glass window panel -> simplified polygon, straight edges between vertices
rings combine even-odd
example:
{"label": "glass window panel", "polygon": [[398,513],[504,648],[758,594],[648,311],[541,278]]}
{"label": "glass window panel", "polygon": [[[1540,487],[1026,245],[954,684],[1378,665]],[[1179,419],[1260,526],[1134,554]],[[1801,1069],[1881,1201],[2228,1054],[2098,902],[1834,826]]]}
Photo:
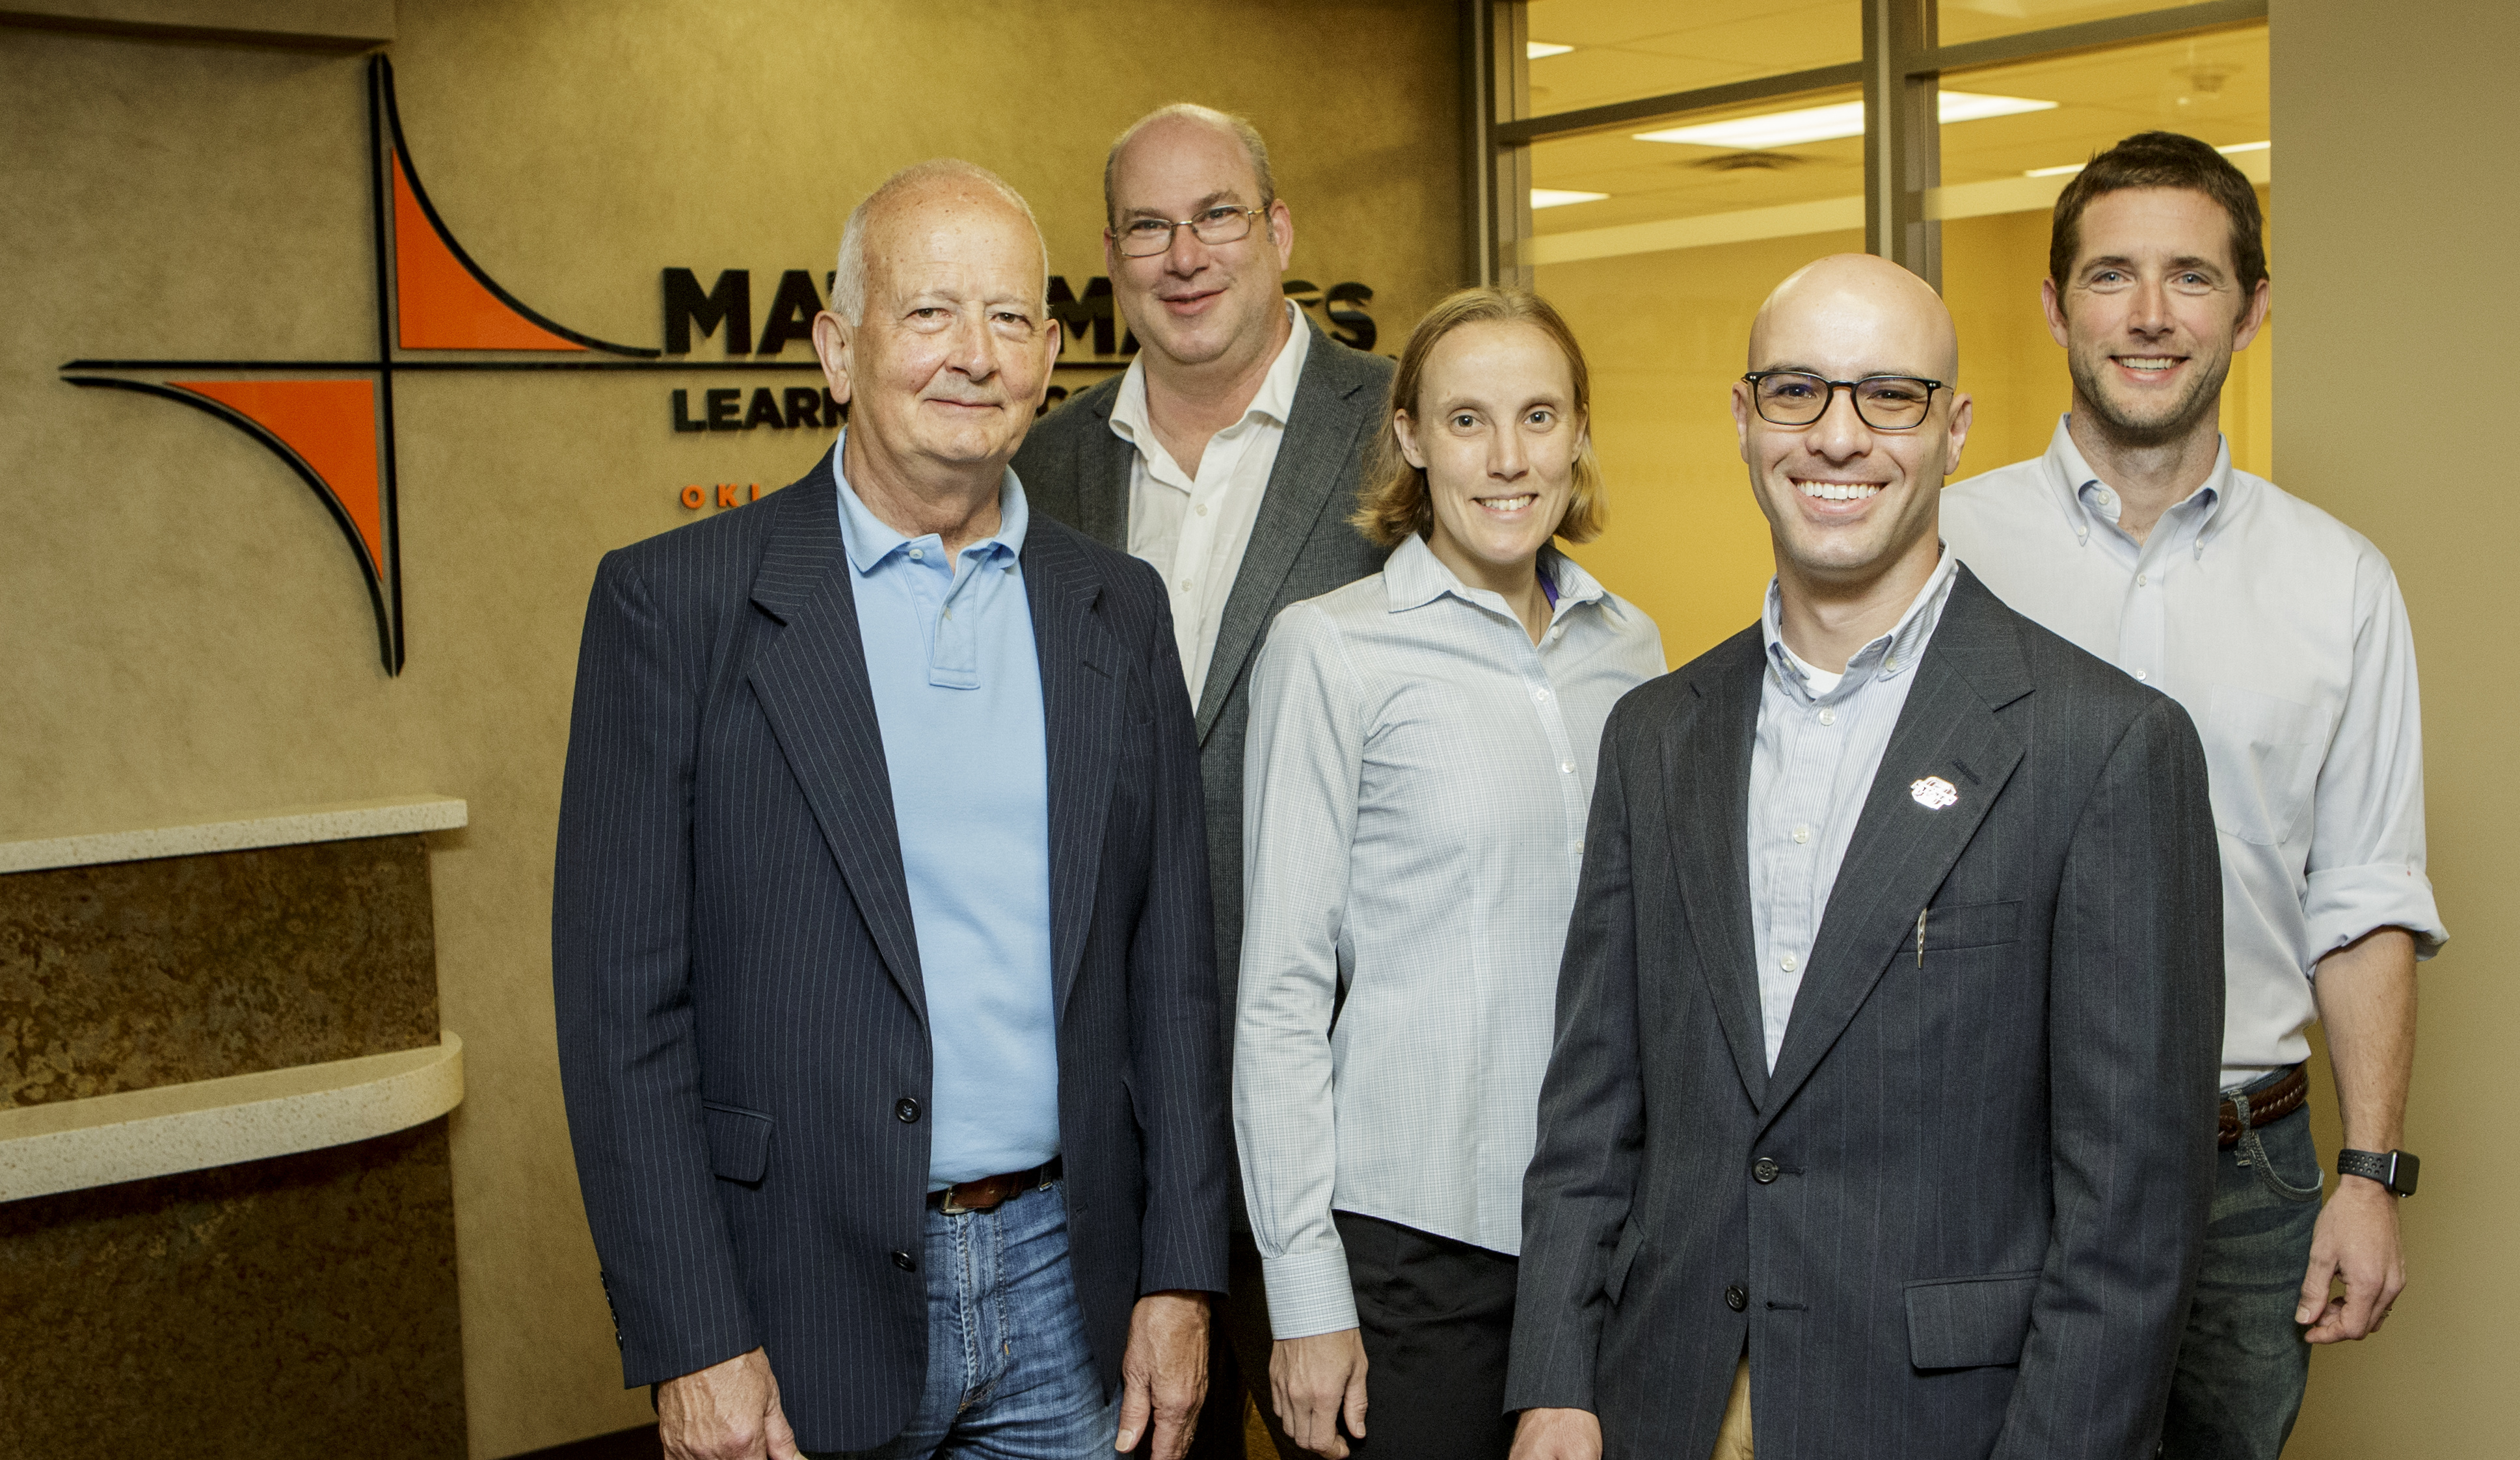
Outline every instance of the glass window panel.
{"label": "glass window panel", "polygon": [[2176,7],[2181,0],[1941,0],[1939,11],[1939,43],[1949,45]]}
{"label": "glass window panel", "polygon": [[1775,0],[1760,6],[1673,5],[1666,0],[1530,0],[1527,34],[1532,43],[1571,48],[1529,62],[1531,113],[1542,115],[1861,60],[1861,23],[1858,0]]}
{"label": "glass window panel", "polygon": [[[2047,265],[2053,199],[2071,174],[2030,175],[2036,170],[2070,168],[2132,133],[2154,128],[2185,132],[2224,149],[2257,184],[2272,249],[2272,146],[2269,120],[2267,29],[2255,27],[2049,58],[1943,77],[1946,88],[2055,101],[2053,111],[1944,126],[1942,133],[1944,291],[1959,327],[1965,386],[1976,399],[1975,425],[1963,460],[1963,477],[2043,453],[2071,393],[2064,358],[2048,332],[2038,299]],[[2272,475],[2272,325],[2236,358],[2224,392],[2223,422],[2236,466]],[[1944,0],[1946,39],[1957,0]]]}

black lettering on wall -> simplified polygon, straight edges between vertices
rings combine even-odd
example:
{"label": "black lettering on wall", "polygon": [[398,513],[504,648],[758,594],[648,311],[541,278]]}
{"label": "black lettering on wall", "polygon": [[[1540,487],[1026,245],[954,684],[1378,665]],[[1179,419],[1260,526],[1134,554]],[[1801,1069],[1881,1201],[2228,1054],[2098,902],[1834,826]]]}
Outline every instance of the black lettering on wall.
{"label": "black lettering on wall", "polygon": [[784,391],[785,424],[787,428],[818,427],[822,424],[821,412],[824,392],[812,387],[788,387]]}
{"label": "black lettering on wall", "polygon": [[1106,356],[1113,353],[1116,318],[1115,302],[1108,277],[1090,278],[1083,298],[1077,297],[1063,276],[1052,276],[1048,283],[1047,300],[1049,313],[1062,328],[1061,354],[1069,340],[1083,341],[1091,332],[1091,354]]}
{"label": "black lettering on wall", "polygon": [[686,354],[692,350],[692,332],[696,325],[702,338],[712,335],[722,327],[728,355],[750,354],[752,347],[749,270],[722,270],[711,289],[702,293],[693,270],[667,267],[662,273],[665,354]]}
{"label": "black lettering on wall", "polygon": [[673,428],[676,432],[698,432],[707,429],[706,420],[694,419],[689,416],[688,390],[675,388],[672,392],[672,407]]}
{"label": "black lettering on wall", "polygon": [[733,431],[741,428],[740,415],[742,393],[740,388],[717,388],[707,390],[704,395],[706,425],[711,431]]}
{"label": "black lettering on wall", "polygon": [[742,425],[747,430],[765,424],[775,428],[787,428],[770,387],[755,387]]}
{"label": "black lettering on wall", "polygon": [[759,355],[777,355],[789,339],[811,342],[813,318],[824,308],[809,272],[789,269],[783,274],[755,351]]}
{"label": "black lettering on wall", "polygon": [[834,429],[846,423],[849,409],[846,404],[837,401],[827,388],[823,391],[824,424],[825,429]]}
{"label": "black lettering on wall", "polygon": [[[1372,301],[1373,290],[1362,283],[1349,282],[1331,286],[1326,296],[1327,314],[1334,327],[1330,332],[1340,342],[1360,351],[1371,351],[1377,337],[1376,322],[1363,310]],[[1342,308],[1343,303],[1354,307]]]}

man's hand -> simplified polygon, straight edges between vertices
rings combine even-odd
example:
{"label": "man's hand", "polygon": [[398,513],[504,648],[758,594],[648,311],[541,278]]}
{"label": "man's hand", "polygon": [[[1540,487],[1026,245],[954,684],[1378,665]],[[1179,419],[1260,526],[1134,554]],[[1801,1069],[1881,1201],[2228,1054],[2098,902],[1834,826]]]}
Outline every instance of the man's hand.
{"label": "man's hand", "polygon": [[1209,1315],[1207,1295],[1193,1292],[1159,1292],[1141,1297],[1134,1306],[1122,1367],[1124,1390],[1115,1450],[1124,1453],[1136,1450],[1151,1420],[1153,1460],[1179,1460],[1186,1454],[1206,1388]]}
{"label": "man's hand", "polygon": [[1599,1460],[1604,1447],[1598,1416],[1587,1410],[1572,1408],[1537,1408],[1521,1411],[1508,1460]]}
{"label": "man's hand", "polygon": [[757,1349],[710,1367],[663,1383],[657,1393],[658,1432],[667,1460],[800,1460],[793,1435],[781,1407],[777,1384],[763,1349]]}
{"label": "man's hand", "polygon": [[[2317,1219],[2308,1270],[2294,1321],[2310,1325],[2306,1338],[2315,1345],[2361,1339],[2378,1331],[2407,1281],[2394,1195],[2376,1181],[2345,1175]],[[2331,1279],[2342,1279],[2346,1290],[2342,1297],[2330,1297]]]}
{"label": "man's hand", "polygon": [[1338,1431],[1338,1423],[1343,1415],[1350,1435],[1362,1438],[1366,1434],[1368,1361],[1358,1328],[1351,1328],[1274,1343],[1270,1370],[1274,1408],[1286,1435],[1303,1448],[1333,1460],[1343,1460],[1351,1451]]}

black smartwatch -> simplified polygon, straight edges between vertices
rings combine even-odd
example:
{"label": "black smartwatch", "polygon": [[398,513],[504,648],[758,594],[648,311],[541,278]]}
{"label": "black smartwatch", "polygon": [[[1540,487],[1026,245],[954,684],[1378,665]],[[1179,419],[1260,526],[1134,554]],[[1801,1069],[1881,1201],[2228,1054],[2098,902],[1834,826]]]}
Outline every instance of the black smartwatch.
{"label": "black smartwatch", "polygon": [[2420,1163],[2412,1154],[2398,1150],[2382,1153],[2347,1149],[2339,1151],[2336,1164],[2339,1174],[2364,1177],[2377,1182],[2399,1197],[2411,1196],[2416,1188]]}

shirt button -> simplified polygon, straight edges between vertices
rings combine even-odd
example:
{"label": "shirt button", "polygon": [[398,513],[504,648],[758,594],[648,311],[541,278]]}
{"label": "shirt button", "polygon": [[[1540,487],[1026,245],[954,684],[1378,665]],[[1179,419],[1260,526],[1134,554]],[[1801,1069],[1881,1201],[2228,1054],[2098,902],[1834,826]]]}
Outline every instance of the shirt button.
{"label": "shirt button", "polygon": [[1824,707],[1820,710],[1818,717],[1819,723],[1825,727],[1834,725],[1836,718],[1834,707]]}
{"label": "shirt button", "polygon": [[914,560],[923,560],[925,554],[923,549],[914,547],[909,550],[908,556]]}
{"label": "shirt button", "polygon": [[1744,1288],[1736,1284],[1728,1286],[1724,1291],[1724,1300],[1728,1307],[1736,1312],[1744,1311],[1748,1304],[1748,1296]]}
{"label": "shirt button", "polygon": [[2138,574],[2136,579],[2136,583],[2138,587],[2147,586],[2148,578],[2146,574]]}
{"label": "shirt button", "polygon": [[1781,970],[1790,974],[1798,969],[1798,961],[1794,954],[1788,953],[1780,956],[1779,963]]}
{"label": "shirt button", "polygon": [[1191,591],[1192,586],[1192,580],[1188,579],[1180,580],[1178,587],[1181,592],[1187,593]]}
{"label": "shirt button", "polygon": [[904,1097],[897,1101],[893,1111],[901,1123],[914,1124],[920,1119],[920,1106],[916,1098]]}
{"label": "shirt button", "polygon": [[2142,682],[2146,681],[2148,677],[2146,671],[2142,669],[2138,669],[2133,672],[2134,676],[2138,682]]}
{"label": "shirt button", "polygon": [[1561,762],[1560,767],[1561,774],[1572,774],[1575,768],[1573,762]]}
{"label": "shirt button", "polygon": [[1533,690],[1535,701],[1544,702],[1550,698],[1550,692],[1546,687]]}
{"label": "shirt button", "polygon": [[895,1266],[906,1272],[915,1272],[919,1269],[917,1261],[909,1251],[897,1250],[890,1254],[890,1259]]}
{"label": "shirt button", "polygon": [[1792,830],[1791,837],[1796,844],[1806,844],[1810,838],[1810,828],[1806,825],[1798,825]]}
{"label": "shirt button", "polygon": [[1202,516],[1206,515],[1208,511],[1208,507],[1204,504],[1199,504],[1194,509],[1196,514]]}
{"label": "shirt button", "polygon": [[1780,1166],[1775,1159],[1768,1157],[1761,1157],[1753,1164],[1752,1172],[1754,1180],[1760,1184],[1770,1184],[1777,1180],[1780,1172]]}

